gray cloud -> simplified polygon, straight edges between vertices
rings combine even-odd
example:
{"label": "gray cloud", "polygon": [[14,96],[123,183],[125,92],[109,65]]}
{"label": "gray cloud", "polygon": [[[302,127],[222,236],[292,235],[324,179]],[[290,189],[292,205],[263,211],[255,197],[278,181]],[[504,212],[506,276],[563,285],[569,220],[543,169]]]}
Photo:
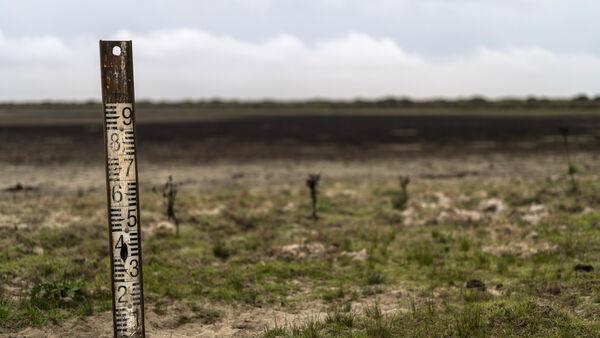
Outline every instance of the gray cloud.
{"label": "gray cloud", "polygon": [[[180,29],[137,34],[124,31],[115,34],[119,38],[132,38],[134,42],[137,90],[139,97],[162,99],[196,98],[200,97],[255,98],[273,97],[282,98],[326,97],[346,98],[359,96],[406,95],[420,97],[482,94],[490,96],[523,95],[529,94],[566,95],[581,92],[593,93],[596,88],[600,88],[600,80],[596,75],[600,70],[600,57],[586,54],[559,54],[539,48],[479,49],[461,56],[443,60],[432,59],[404,51],[393,39],[375,38],[365,34],[351,34],[344,37],[308,44],[291,35],[281,35],[259,42],[250,42],[190,29]],[[5,79],[0,84],[0,99],[75,99],[97,97],[99,92],[97,41],[73,44],[51,37],[16,39],[1,37],[0,42],[0,71]]]}
{"label": "gray cloud", "polygon": [[599,25],[594,15],[600,11],[600,3],[588,0],[561,1],[557,0],[322,0],[308,1],[278,0],[168,1],[164,0],[130,1],[108,0],[94,3],[72,0],[57,0],[50,6],[42,0],[0,1],[0,100],[97,98],[99,93],[97,40],[101,38],[134,39],[138,97],[175,99],[209,97],[278,98],[407,95],[422,97],[483,94],[493,96],[538,94],[566,96],[582,92],[593,94],[600,86],[598,76],[600,53],[595,32]]}

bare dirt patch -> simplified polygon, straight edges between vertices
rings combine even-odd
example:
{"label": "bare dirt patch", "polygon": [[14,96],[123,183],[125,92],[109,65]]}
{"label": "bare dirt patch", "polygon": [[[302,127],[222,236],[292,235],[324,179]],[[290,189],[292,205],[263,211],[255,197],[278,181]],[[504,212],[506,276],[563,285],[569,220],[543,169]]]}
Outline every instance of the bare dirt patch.
{"label": "bare dirt patch", "polygon": [[[160,314],[153,310],[153,304],[147,304],[146,317],[146,332],[149,337],[244,337],[259,336],[265,329],[276,326],[299,326],[310,321],[321,321],[328,315],[328,306],[318,301],[298,303],[290,307],[273,306],[265,307],[236,306],[211,304],[201,305],[216,315],[207,315],[201,311],[195,310],[183,303],[175,303],[161,307]],[[58,325],[54,325],[43,328],[30,328],[20,331],[16,336],[23,337],[87,337],[91,336],[102,337],[112,337],[112,312],[105,312],[97,315],[72,319]],[[380,294],[365,298],[360,301],[351,302],[351,311],[355,313],[361,313],[367,308],[376,304],[383,313],[392,313],[396,311],[408,311],[401,299],[408,297],[407,290],[389,290]]]}

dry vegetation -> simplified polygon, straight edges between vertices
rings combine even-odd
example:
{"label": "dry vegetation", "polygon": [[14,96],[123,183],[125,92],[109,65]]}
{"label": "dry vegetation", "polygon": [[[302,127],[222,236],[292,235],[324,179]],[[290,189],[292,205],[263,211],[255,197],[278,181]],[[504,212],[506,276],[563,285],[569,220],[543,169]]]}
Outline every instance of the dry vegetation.
{"label": "dry vegetation", "polygon": [[[176,334],[292,336],[524,336],[589,336],[599,331],[600,284],[596,263],[600,254],[600,179],[590,172],[578,173],[579,191],[572,191],[566,164],[555,160],[555,166],[544,168],[546,175],[504,174],[490,170],[484,174],[464,177],[452,174],[399,181],[395,173],[373,177],[321,175],[317,208],[319,220],[312,219],[312,203],[304,176],[265,184],[225,183],[208,186],[180,181],[176,204],[180,235],[166,213],[162,185],[146,184],[142,192],[144,268],[149,333],[163,335]],[[29,335],[66,334],[75,330],[84,334],[111,335],[108,249],[106,245],[105,198],[101,185],[59,194],[41,189],[11,186],[0,195],[0,281],[0,332]],[[589,169],[596,165],[588,154],[577,154]]]}

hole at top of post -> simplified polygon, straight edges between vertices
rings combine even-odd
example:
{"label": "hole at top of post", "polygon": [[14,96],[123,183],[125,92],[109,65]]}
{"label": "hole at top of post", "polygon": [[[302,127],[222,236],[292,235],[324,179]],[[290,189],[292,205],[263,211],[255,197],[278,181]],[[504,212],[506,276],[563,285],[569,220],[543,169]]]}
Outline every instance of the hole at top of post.
{"label": "hole at top of post", "polygon": [[114,46],[112,50],[112,54],[116,56],[120,56],[122,52],[121,47],[119,46]]}

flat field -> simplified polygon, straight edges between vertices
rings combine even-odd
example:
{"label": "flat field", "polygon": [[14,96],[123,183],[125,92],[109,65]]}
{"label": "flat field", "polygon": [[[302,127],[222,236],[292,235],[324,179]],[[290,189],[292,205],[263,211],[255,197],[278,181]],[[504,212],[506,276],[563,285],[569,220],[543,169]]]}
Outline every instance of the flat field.
{"label": "flat field", "polygon": [[[599,123],[594,112],[533,114],[445,111],[318,111],[214,112],[165,106],[138,109],[138,142],[142,216],[147,332],[154,336],[343,336],[366,337],[422,336],[596,336],[600,330],[600,194]],[[112,336],[111,302],[101,120],[99,105],[67,107],[3,107],[0,115],[0,336]],[[175,210],[180,222],[180,235],[167,219],[161,190],[169,175],[179,184]],[[306,179],[309,173],[320,173],[317,220],[312,219]],[[569,163],[559,128],[568,128]],[[398,177],[410,177],[407,196],[402,195]]]}

